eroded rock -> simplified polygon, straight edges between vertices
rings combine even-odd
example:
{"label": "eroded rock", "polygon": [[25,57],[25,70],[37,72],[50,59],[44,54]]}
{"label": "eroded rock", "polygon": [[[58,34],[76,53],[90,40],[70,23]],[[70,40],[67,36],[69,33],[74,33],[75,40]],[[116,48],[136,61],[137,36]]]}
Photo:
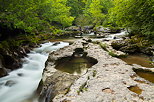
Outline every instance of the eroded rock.
{"label": "eroded rock", "polygon": [[[154,89],[152,84],[145,84],[135,81],[136,78],[141,79],[145,81],[144,79],[139,77],[140,76],[135,76],[135,78],[130,77],[137,74],[133,71],[133,66],[128,65],[120,59],[112,57],[104,50],[98,45],[91,43],[86,44],[86,49],[83,49],[87,52],[87,56],[92,57],[98,60],[98,63],[93,66],[87,70],[87,72],[81,76],[76,77],[76,76],[69,75],[65,76],[66,75],[56,70],[54,65],[49,63],[53,63],[53,61],[63,57],[71,56],[76,48],[83,48],[83,42],[87,42],[85,41],[80,40],[75,42],[71,45],[50,54],[48,61],[48,63],[43,75],[44,89],[48,90],[48,93],[53,93],[47,95],[49,100],[52,99],[53,102],[67,102],[67,100],[73,102],[113,102],[111,101],[119,102],[123,102],[127,101],[128,102],[135,101],[140,102],[147,101],[153,101],[154,99]],[[56,91],[52,91],[51,89],[57,89],[54,87],[58,87],[58,89],[63,90],[64,87],[63,88],[59,88],[59,86],[63,86],[64,85],[65,87],[65,82],[60,81],[63,80],[67,82],[68,81],[64,79],[70,79],[67,77],[71,77],[74,79],[69,87],[69,91],[64,91],[60,92]],[[132,86],[136,86],[137,85],[140,89],[144,89],[140,95],[135,95],[137,94],[133,92],[128,89],[128,87]],[[56,86],[53,86],[53,82]],[[59,83],[58,85],[55,83]],[[54,93],[58,93],[58,94],[54,94]],[[54,97],[51,96],[54,95]]]}

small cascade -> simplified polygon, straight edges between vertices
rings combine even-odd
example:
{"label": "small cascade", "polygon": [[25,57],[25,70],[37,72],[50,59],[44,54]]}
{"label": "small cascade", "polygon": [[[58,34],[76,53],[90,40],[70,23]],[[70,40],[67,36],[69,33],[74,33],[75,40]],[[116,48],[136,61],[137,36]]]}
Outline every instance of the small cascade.
{"label": "small cascade", "polygon": [[111,34],[109,35],[105,38],[103,39],[110,40],[114,40],[112,39],[118,40],[122,40],[122,36],[123,37],[127,35],[129,34],[125,31],[120,32],[122,33]]}

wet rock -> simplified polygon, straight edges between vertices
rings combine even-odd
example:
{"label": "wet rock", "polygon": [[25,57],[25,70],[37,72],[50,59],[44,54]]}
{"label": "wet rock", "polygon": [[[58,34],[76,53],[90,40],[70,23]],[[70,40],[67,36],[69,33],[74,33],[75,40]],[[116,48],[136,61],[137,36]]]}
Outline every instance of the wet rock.
{"label": "wet rock", "polygon": [[19,76],[23,76],[25,74],[21,73],[16,74]]}
{"label": "wet rock", "polygon": [[0,77],[4,77],[4,76],[8,75],[8,74],[5,68],[0,68]]}
{"label": "wet rock", "polygon": [[14,85],[15,83],[16,85],[16,82],[12,80],[10,80],[6,82],[5,85],[5,86],[9,86],[10,87]]}
{"label": "wet rock", "polygon": [[56,42],[52,45],[54,46],[58,46],[56,45],[60,44],[60,42]]}
{"label": "wet rock", "polygon": [[13,56],[5,55],[3,55],[3,57],[4,63],[3,61],[4,64],[3,65],[7,68],[13,70],[18,68],[21,67],[21,62],[20,64],[19,59],[13,58]]}
{"label": "wet rock", "polygon": [[152,45],[151,47],[150,44],[147,40],[143,40],[139,39],[135,36],[136,37],[133,37],[130,39],[121,40],[112,42],[111,45],[114,49],[122,51],[128,53],[143,53],[149,55],[153,55]]}
{"label": "wet rock", "polygon": [[47,78],[45,82],[44,81],[44,86],[48,86],[47,87],[43,87],[43,89],[41,93],[45,93],[40,95],[44,97],[45,97],[46,102],[48,102],[53,99],[56,95],[61,94],[65,94],[70,91],[69,90],[69,89],[72,84],[78,77],[79,76],[72,75],[64,72],[58,71],[57,70],[54,74]]}

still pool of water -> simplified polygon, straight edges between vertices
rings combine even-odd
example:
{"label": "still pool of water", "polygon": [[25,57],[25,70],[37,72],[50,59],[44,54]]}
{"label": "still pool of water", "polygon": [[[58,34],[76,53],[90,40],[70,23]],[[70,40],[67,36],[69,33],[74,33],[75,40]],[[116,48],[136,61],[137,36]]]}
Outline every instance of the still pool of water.
{"label": "still pool of water", "polygon": [[154,73],[146,71],[140,70],[135,70],[136,74],[141,77],[153,83],[154,83]]}
{"label": "still pool of water", "polygon": [[124,58],[120,58],[128,64],[136,64],[140,65],[144,67],[153,68],[154,66],[150,64],[150,58],[148,56],[141,54],[138,54],[134,55],[128,55],[128,57]]}
{"label": "still pool of water", "polygon": [[61,59],[57,60],[56,65],[56,67],[55,68],[61,71],[76,75],[78,75],[86,73],[87,69],[91,67],[98,62],[97,61],[97,60],[93,58],[89,57],[75,57],[71,56],[69,57],[65,57]]}
{"label": "still pool of water", "polygon": [[142,93],[142,89],[141,89],[137,86],[132,86],[128,87],[129,90],[139,95]]}

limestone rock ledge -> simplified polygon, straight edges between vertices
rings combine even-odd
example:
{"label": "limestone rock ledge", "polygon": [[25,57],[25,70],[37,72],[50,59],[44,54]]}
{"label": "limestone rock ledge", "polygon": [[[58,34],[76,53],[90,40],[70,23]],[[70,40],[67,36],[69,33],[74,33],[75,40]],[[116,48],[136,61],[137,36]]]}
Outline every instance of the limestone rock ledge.
{"label": "limestone rock ledge", "polygon": [[[80,40],[75,42],[71,45],[61,49],[55,52],[51,53],[48,59],[43,75],[43,87],[41,93],[42,97],[45,97],[44,101],[47,102],[51,102],[51,100],[54,102],[147,102],[145,101],[153,102],[154,100],[154,88],[153,84],[148,82],[146,83],[140,83],[136,81],[131,77],[137,74],[133,71],[133,66],[128,65],[120,59],[112,57],[98,45],[91,43],[87,43],[86,45],[86,41]],[[54,68],[54,61],[62,57],[71,56],[73,53],[75,48],[84,48],[85,52],[88,52],[87,56],[92,57],[98,60],[98,63],[93,66],[87,70],[87,72],[83,75],[77,76],[69,74],[64,72],[58,71]],[[139,95],[129,90],[130,89],[127,88],[132,86],[138,86],[142,91],[143,92]],[[137,76],[139,80],[140,79],[145,81],[144,79]],[[66,89],[68,90],[64,92],[65,88]]]}

